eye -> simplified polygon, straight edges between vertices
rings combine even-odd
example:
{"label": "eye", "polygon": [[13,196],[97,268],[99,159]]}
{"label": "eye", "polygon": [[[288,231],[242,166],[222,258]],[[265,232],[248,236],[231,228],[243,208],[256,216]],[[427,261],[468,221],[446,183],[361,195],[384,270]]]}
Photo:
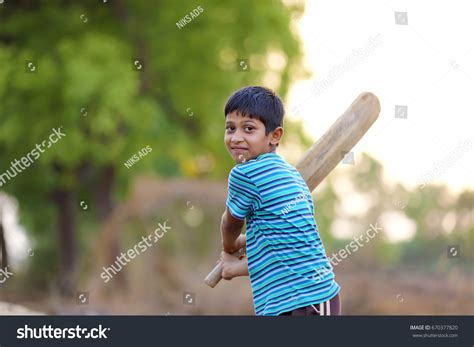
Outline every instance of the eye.
{"label": "eye", "polygon": [[226,128],[225,128],[227,132],[233,131],[235,128],[232,126],[226,126]]}
{"label": "eye", "polygon": [[247,132],[252,132],[250,131],[254,130],[254,127],[250,126],[246,126],[245,129]]}

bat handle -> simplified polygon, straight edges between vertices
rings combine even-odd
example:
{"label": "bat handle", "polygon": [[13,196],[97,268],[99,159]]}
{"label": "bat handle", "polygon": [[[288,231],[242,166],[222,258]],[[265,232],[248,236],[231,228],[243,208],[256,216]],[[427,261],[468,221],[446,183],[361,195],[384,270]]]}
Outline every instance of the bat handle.
{"label": "bat handle", "polygon": [[[222,278],[222,264],[220,261],[206,277],[204,281],[209,287],[214,288],[219,282]],[[239,250],[231,254],[236,257],[240,257],[243,253]]]}

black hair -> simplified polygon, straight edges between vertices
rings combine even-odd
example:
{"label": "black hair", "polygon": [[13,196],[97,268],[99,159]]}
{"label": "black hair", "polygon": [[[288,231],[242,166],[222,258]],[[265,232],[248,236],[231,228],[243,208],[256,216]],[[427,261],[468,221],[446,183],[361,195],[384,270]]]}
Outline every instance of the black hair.
{"label": "black hair", "polygon": [[247,116],[251,118],[255,118],[261,121],[265,126],[265,134],[267,135],[278,127],[283,127],[284,108],[281,99],[271,90],[267,88],[258,86],[249,86],[241,89],[232,94],[225,105],[224,112],[225,117],[230,113],[236,111],[243,116]]}

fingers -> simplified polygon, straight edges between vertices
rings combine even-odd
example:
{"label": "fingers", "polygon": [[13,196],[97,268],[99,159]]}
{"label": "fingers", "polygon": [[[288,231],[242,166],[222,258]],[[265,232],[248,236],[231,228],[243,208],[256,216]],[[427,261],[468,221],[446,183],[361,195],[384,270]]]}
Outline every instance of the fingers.
{"label": "fingers", "polygon": [[245,251],[246,243],[246,235],[244,234],[242,234],[237,238],[236,243],[236,248],[240,250],[240,249],[244,249]]}
{"label": "fingers", "polygon": [[223,279],[228,281],[232,279],[233,278],[230,274],[230,273],[225,270],[224,269],[221,275],[221,276]]}

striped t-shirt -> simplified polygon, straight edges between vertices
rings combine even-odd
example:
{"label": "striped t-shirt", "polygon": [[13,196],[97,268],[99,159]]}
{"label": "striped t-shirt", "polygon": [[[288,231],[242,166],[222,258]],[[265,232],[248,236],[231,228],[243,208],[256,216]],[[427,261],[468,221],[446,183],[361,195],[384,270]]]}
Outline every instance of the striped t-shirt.
{"label": "striped t-shirt", "polygon": [[233,216],[240,219],[246,219],[246,242],[249,272],[256,315],[276,315],[302,307],[327,301],[332,298],[339,292],[340,288],[334,279],[334,274],[320,237],[314,217],[314,209],[311,194],[305,182],[297,170],[276,153],[271,152],[262,154],[257,157],[242,164],[238,164],[231,170],[228,181],[228,195],[226,204]]}

